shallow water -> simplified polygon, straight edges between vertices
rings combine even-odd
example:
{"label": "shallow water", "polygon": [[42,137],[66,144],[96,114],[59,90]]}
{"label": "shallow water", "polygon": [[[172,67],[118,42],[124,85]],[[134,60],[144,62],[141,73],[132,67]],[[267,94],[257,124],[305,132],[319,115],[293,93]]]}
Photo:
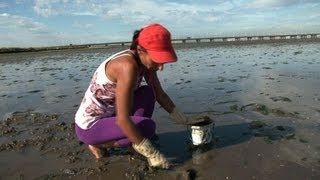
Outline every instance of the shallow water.
{"label": "shallow water", "polygon": [[[320,143],[319,139],[320,131],[320,43],[271,43],[266,44],[216,46],[199,46],[195,44],[177,48],[178,62],[165,65],[164,71],[157,73],[163,87],[171,97],[179,108],[191,116],[206,115],[214,119],[216,126],[214,130],[214,147],[205,151],[190,152],[190,130],[185,127],[170,123],[167,113],[157,105],[153,117],[157,124],[157,129],[159,149],[176,162],[183,164],[173,172],[156,172],[158,179],[168,178],[181,179],[193,170],[203,179],[221,179],[241,177],[240,179],[261,178],[272,179],[306,179],[320,176]],[[23,176],[32,178],[51,173],[67,175],[78,179],[77,175],[87,177],[88,168],[95,166],[84,146],[80,146],[74,136],[71,126],[75,113],[94,71],[105,58],[122,49],[116,48],[98,49],[8,54],[0,54],[0,120],[4,120],[14,112],[28,110],[50,114],[57,113],[60,121],[52,121],[50,116],[26,112],[11,118],[12,124],[0,124],[2,129],[0,158],[7,169],[3,169],[0,173],[5,173],[5,177],[13,177],[11,171]],[[135,161],[130,161],[134,166],[128,165],[126,157],[121,156],[108,159],[106,163],[98,166],[99,172],[94,171],[100,178],[114,178],[121,174],[136,174],[139,170],[135,165],[141,166]],[[249,123],[257,120],[265,122],[267,126],[257,130],[250,130]],[[26,169],[17,165],[17,161],[8,161],[15,158],[20,162],[31,164]],[[38,174],[37,168],[46,163],[58,165],[45,168]],[[40,122],[24,122],[24,118],[31,119],[36,116]],[[51,151],[56,152],[60,157],[48,155]],[[292,178],[290,172],[298,172]],[[155,178],[152,172],[149,178]],[[62,164],[65,169],[61,169]]]}
{"label": "shallow water", "polygon": [[[188,113],[196,113],[209,111],[226,112],[233,105],[242,106],[252,103],[257,103],[276,108],[280,108],[286,111],[298,113],[310,122],[320,123],[319,117],[320,111],[320,59],[320,48],[319,43],[284,43],[282,44],[266,44],[218,46],[193,46],[175,49],[180,60],[176,63],[166,65],[164,71],[158,73],[163,87],[182,110]],[[0,119],[6,119],[12,112],[30,110],[62,114],[71,121],[94,71],[101,62],[113,53],[121,49],[112,48],[110,49],[95,49],[89,50],[10,54],[0,55],[0,78],[1,82],[0,93]],[[158,109],[155,113],[160,113]]]}
{"label": "shallow water", "polygon": [[[206,112],[217,114],[222,114],[230,111],[231,107],[241,107],[255,103],[264,105],[271,108],[298,114],[302,117],[304,123],[317,126],[320,122],[320,59],[320,48],[319,43],[286,43],[278,44],[271,44],[238,45],[220,46],[204,46],[190,45],[176,49],[179,59],[177,63],[166,65],[164,71],[158,73],[163,86],[181,110],[191,114]],[[0,55],[0,78],[1,82],[0,93],[0,119],[5,119],[13,112],[31,110],[42,112],[62,114],[63,118],[73,121],[74,115],[93,73],[100,63],[109,56],[121,49],[111,48],[109,49],[96,49],[31,53],[4,54]],[[170,124],[166,113],[158,107],[154,113],[154,117],[160,125],[159,132],[175,131],[177,127]]]}

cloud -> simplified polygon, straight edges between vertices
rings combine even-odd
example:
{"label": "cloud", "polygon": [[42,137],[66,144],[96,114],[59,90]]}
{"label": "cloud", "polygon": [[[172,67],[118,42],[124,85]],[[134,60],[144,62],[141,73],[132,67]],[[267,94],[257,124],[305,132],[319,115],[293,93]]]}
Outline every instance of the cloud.
{"label": "cloud", "polygon": [[61,32],[51,31],[45,24],[35,21],[30,18],[16,15],[12,15],[7,13],[2,13],[0,16],[0,47],[29,47],[52,46],[57,45],[80,44],[106,42],[108,37],[103,34],[96,33],[88,30],[92,28],[93,24],[87,23],[82,23],[76,20],[72,26],[77,29],[77,31],[67,32]]}
{"label": "cloud", "polygon": [[30,44],[37,46],[47,45],[53,42],[56,43],[55,39],[60,39],[57,37],[55,37],[54,33],[50,32],[44,24],[34,21],[29,18],[16,15],[11,15],[7,13],[2,13],[0,16],[0,38],[1,46],[6,47],[10,47],[18,45],[22,47],[22,46],[26,47],[31,45]]}
{"label": "cloud", "polygon": [[2,28],[5,28],[11,31],[18,30],[16,31],[22,30],[28,32],[37,32],[44,31],[45,29],[45,25],[41,24],[42,23],[32,21],[30,18],[20,16],[16,15],[11,15],[7,13],[4,13],[0,14],[0,24]]}
{"label": "cloud", "polygon": [[89,29],[93,27],[93,24],[89,23],[82,23],[78,21],[75,21],[72,26],[75,28],[80,29]]}
{"label": "cloud", "polygon": [[95,16],[97,15],[91,12],[75,12],[73,13],[72,14],[72,15],[77,16]]}
{"label": "cloud", "polygon": [[3,8],[9,7],[8,6],[8,4],[4,2],[0,2],[0,9]]}
{"label": "cloud", "polygon": [[319,1],[317,0],[254,0],[249,6],[249,7],[258,8],[277,8],[286,7],[299,4],[315,3],[316,4],[318,3],[319,5]]}
{"label": "cloud", "polygon": [[[173,36],[201,36],[204,34],[221,34],[225,33],[227,35],[244,32],[246,33],[262,31],[267,32],[284,27],[287,27],[283,29],[290,31],[290,24],[297,24],[301,27],[308,22],[311,29],[319,29],[319,24],[318,20],[319,16],[320,0],[214,0],[193,1],[191,0],[158,0],[138,0],[33,0],[33,4],[28,0],[16,0],[15,3],[10,2],[4,3],[0,2],[0,10],[5,9],[8,13],[1,14],[0,21],[0,38],[1,46],[9,41],[29,43],[36,46],[50,44],[69,44],[126,40],[130,39],[133,31],[138,28],[151,22],[157,22],[163,24],[172,32]],[[29,17],[33,17],[40,21],[35,21]],[[9,7],[14,4],[14,9]],[[317,26],[312,27],[312,23]],[[20,12],[20,16],[16,14]],[[20,37],[24,37],[24,41]],[[17,15],[10,15],[13,13]],[[23,43],[16,43],[20,45]]]}
{"label": "cloud", "polygon": [[33,8],[36,13],[42,16],[46,17],[59,14],[60,13],[56,10],[56,7],[54,7],[55,3],[59,3],[59,1],[55,0],[37,0],[34,2],[35,4]]}
{"label": "cloud", "polygon": [[277,7],[288,6],[296,3],[300,1],[298,0],[256,0],[252,3],[252,7],[258,8],[262,8]]}
{"label": "cloud", "polygon": [[208,4],[186,3],[181,3],[159,0],[155,1],[145,0],[140,0],[138,4],[136,0],[105,1],[89,0],[88,1],[80,0],[73,1],[67,0],[35,0],[33,9],[37,14],[45,17],[59,15],[88,16],[95,16],[107,19],[115,19],[128,24],[144,24],[152,21],[156,21],[187,24],[194,21],[207,22],[213,22],[220,19],[218,16],[225,13],[234,5],[228,1],[219,1],[214,4],[214,6],[208,6]]}

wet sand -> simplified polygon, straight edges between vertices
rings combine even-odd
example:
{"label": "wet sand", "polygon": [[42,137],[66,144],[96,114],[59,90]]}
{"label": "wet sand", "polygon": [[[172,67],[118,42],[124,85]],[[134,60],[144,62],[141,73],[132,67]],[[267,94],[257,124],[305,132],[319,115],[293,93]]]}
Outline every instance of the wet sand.
{"label": "wet sand", "polygon": [[1,179],[165,179],[316,179],[320,179],[320,107],[320,59],[320,43],[297,43],[276,43],[247,45],[203,46],[189,45],[177,48],[179,60],[176,64],[168,64],[163,72],[159,72],[159,77],[164,88],[180,108],[191,116],[208,116],[215,121],[214,136],[213,142],[205,147],[193,147],[190,141],[190,131],[187,127],[170,123],[168,116],[157,104],[153,117],[157,124],[157,137],[153,140],[154,144],[178,166],[171,170],[160,170],[149,168],[145,160],[141,157],[130,154],[126,149],[113,149],[108,152],[108,156],[97,163],[89,152],[86,146],[76,139],[73,129],[73,118],[95,68],[107,57],[118,50],[117,48],[51,52],[8,54],[0,55],[0,78],[1,82],[0,93],[0,151]]}

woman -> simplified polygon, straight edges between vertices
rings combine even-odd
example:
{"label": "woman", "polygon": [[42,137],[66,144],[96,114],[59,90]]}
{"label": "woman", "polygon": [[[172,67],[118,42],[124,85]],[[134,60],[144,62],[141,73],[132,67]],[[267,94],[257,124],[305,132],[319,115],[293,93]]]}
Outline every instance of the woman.
{"label": "woman", "polygon": [[[102,63],[95,72],[93,77],[75,117],[76,128],[75,128],[78,139],[87,144],[92,154],[98,159],[102,157],[104,148],[117,147],[132,147],[139,153],[145,156],[148,160],[150,166],[169,168],[169,161],[152,145],[148,139],[155,135],[155,123],[151,118],[156,100],[170,115],[171,119],[180,124],[188,124],[195,123],[193,120],[186,117],[177,109],[171,99],[163,90],[157,76],[157,70],[163,70],[164,64],[177,61],[177,57],[171,43],[170,33],[166,28],[159,24],[151,24],[135,32],[130,50],[126,50],[113,55]],[[148,85],[140,86],[143,76]]]}

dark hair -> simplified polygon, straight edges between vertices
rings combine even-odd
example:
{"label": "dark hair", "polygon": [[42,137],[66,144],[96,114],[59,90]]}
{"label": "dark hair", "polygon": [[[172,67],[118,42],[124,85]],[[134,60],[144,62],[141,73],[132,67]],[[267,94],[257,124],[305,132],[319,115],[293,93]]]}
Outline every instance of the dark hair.
{"label": "dark hair", "polygon": [[135,30],[133,34],[132,41],[130,48],[130,50],[137,50],[137,45],[138,45],[137,41],[137,37],[138,39],[140,32],[143,30],[141,29],[139,30]]}

